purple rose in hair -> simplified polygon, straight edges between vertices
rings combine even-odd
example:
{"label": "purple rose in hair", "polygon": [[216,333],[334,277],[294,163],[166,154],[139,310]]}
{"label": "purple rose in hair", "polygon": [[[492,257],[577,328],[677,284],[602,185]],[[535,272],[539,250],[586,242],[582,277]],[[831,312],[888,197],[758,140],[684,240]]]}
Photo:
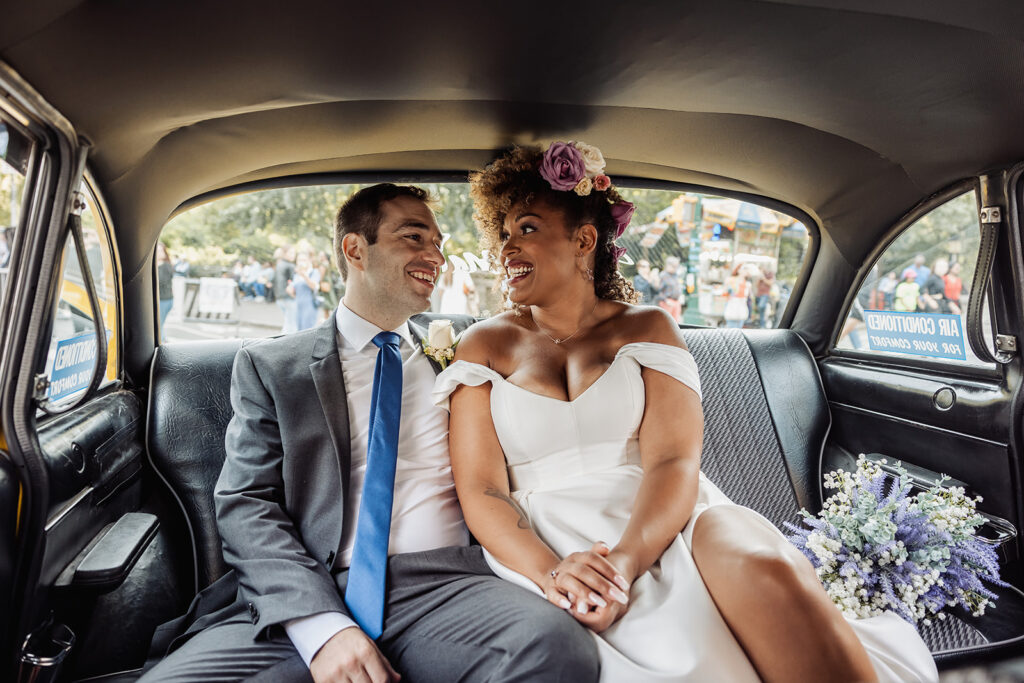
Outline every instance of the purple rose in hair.
{"label": "purple rose in hair", "polygon": [[634,212],[635,208],[632,203],[625,201],[619,201],[611,206],[611,214],[616,224],[616,228],[615,239],[619,238],[624,232],[630,221]]}
{"label": "purple rose in hair", "polygon": [[547,181],[554,190],[565,191],[573,190],[576,186],[585,176],[585,162],[580,152],[572,145],[562,142],[556,142],[551,144],[544,154],[539,169],[540,175]]}
{"label": "purple rose in hair", "polygon": [[617,264],[620,259],[627,251],[626,247],[618,246],[613,246],[612,251],[613,263]]}

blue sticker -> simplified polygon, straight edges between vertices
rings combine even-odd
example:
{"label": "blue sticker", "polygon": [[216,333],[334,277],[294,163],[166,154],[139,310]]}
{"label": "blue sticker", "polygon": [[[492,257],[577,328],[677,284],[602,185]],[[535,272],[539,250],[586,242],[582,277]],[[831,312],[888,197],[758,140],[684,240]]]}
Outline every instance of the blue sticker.
{"label": "blue sticker", "polygon": [[865,310],[864,315],[869,347],[873,351],[895,352],[956,360],[966,360],[962,321],[959,315]]}
{"label": "blue sticker", "polygon": [[57,401],[79,391],[86,389],[92,377],[97,352],[96,335],[92,332],[59,341],[54,356],[48,396],[51,401]]}

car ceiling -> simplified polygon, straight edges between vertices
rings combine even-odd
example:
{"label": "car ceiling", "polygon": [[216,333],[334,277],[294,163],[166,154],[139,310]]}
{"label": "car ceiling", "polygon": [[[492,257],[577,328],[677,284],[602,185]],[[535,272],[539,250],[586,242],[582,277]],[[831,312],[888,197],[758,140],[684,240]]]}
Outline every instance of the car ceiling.
{"label": "car ceiling", "polygon": [[113,213],[127,279],[147,265],[158,231],[178,205],[197,195],[249,181],[314,172],[391,171],[462,171],[482,166],[507,144],[580,138],[603,149],[611,175],[694,183],[767,196],[808,212],[846,263],[857,264],[893,221],[923,198],[964,177],[1024,159],[1024,5],[1017,0],[965,3],[956,0],[644,2],[370,3],[292,1],[143,2],[58,0],[7,4],[0,22],[0,56],[73,123],[93,145],[89,165]]}

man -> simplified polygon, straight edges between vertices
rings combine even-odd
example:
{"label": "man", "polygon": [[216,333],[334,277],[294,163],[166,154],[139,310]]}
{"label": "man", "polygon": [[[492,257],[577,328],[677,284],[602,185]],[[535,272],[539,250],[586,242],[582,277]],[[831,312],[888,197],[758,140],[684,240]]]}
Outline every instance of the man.
{"label": "man", "polygon": [[931,269],[925,264],[926,258],[924,254],[915,255],[912,268],[915,272],[915,281],[919,288],[923,288],[931,274]]}
{"label": "man", "polygon": [[[410,681],[597,680],[597,653],[592,637],[569,614],[492,575],[478,546],[470,546],[453,485],[447,451],[447,413],[430,399],[435,370],[420,346],[429,316],[409,316],[426,309],[442,263],[441,235],[423,189],[385,184],[362,189],[339,209],[335,237],[338,263],[348,287],[335,315],[317,328],[246,347],[236,356],[231,393],[234,415],[226,435],[227,458],[216,488],[217,518],[227,562],[234,570],[204,594],[237,577],[237,599],[206,619],[213,623],[187,641],[143,677],[145,681],[227,679],[345,681],[395,681],[399,672]],[[363,560],[379,548],[370,548],[379,501],[392,493],[390,529],[384,524],[384,542],[389,556],[383,576]],[[382,489],[379,465],[387,462],[380,449],[393,427],[397,443],[392,442],[391,479]],[[398,424],[393,424],[384,405],[400,406]],[[463,328],[472,321],[463,315],[456,323]],[[394,394],[397,370],[400,396]]]}
{"label": "man", "polygon": [[654,298],[654,289],[650,280],[650,262],[644,259],[639,259],[636,264],[637,273],[634,276],[632,282],[633,287],[640,297],[639,304],[651,304]]}
{"label": "man", "polygon": [[670,256],[665,259],[664,268],[660,277],[659,288],[655,300],[656,304],[668,312],[677,323],[681,322],[682,312],[682,306],[681,302],[682,292],[680,280],[677,272],[680,264],[679,258],[675,256]]}
{"label": "man", "polygon": [[275,252],[275,272],[273,282],[273,287],[276,302],[283,315],[283,322],[281,332],[286,334],[297,331],[295,310],[296,306],[294,296],[288,293],[289,286],[294,277],[295,267],[295,249],[290,246],[278,248]]}

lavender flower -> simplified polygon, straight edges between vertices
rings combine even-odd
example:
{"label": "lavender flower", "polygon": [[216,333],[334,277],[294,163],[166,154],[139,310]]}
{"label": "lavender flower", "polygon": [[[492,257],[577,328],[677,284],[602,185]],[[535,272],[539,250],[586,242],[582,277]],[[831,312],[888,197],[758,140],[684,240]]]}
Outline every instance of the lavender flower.
{"label": "lavender flower", "polygon": [[942,488],[944,479],[930,489],[911,496],[911,480],[905,469],[897,463],[898,476],[889,475],[862,455],[858,458],[856,471],[852,474],[840,469],[825,475],[824,488],[834,490],[817,517],[802,509],[804,528],[785,523],[793,533],[788,539],[810,559],[831,600],[850,618],[867,618],[892,610],[911,623],[930,625],[933,618],[945,619],[944,608],[960,605],[978,616],[995,603],[996,595],[982,583],[1006,586],[999,578],[998,560],[994,549],[977,538],[975,532],[985,519],[975,511],[980,498],[969,499],[961,487]]}

